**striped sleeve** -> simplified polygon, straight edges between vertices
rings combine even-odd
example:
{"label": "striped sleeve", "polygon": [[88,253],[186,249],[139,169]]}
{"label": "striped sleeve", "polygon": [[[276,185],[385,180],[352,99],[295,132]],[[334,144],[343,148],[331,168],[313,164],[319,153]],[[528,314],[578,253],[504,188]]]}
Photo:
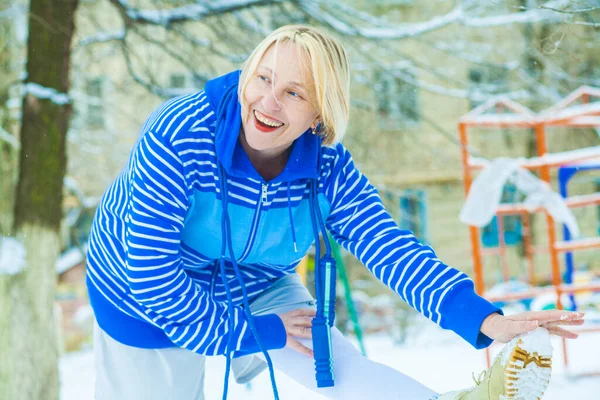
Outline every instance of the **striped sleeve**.
{"label": "striped sleeve", "polygon": [[[234,307],[228,310],[227,304],[215,301],[210,294],[194,283],[184,270],[180,249],[180,238],[184,225],[188,204],[189,195],[184,176],[182,162],[170,144],[161,137],[147,131],[141,138],[132,156],[131,166],[128,211],[126,219],[126,247],[127,279],[132,296],[142,307],[151,320],[178,346],[202,354],[212,355],[225,354],[228,341],[232,334],[237,353],[248,354],[259,351],[241,307]],[[285,343],[285,331],[279,317],[275,315],[254,317],[255,325],[267,349],[284,347]],[[230,332],[229,317],[234,319],[234,329]]]}
{"label": "striped sleeve", "polygon": [[325,194],[331,205],[331,211],[327,221],[328,228],[337,242],[361,261],[377,278],[394,291],[413,308],[443,328],[453,330],[476,348],[482,348],[490,344],[491,340],[479,332],[480,325],[487,316],[500,310],[474,292],[472,280],[465,274],[445,264],[439,260],[431,247],[421,244],[410,231],[400,230],[385,208],[376,190],[355,166],[350,154],[342,145],[338,145],[337,154],[332,162],[332,171],[325,184]]}

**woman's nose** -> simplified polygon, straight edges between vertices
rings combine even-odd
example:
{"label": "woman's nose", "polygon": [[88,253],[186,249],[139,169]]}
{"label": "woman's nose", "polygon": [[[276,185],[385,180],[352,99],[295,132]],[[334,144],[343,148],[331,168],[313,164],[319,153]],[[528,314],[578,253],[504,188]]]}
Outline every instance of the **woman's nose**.
{"label": "woman's nose", "polygon": [[268,91],[263,98],[263,106],[265,107],[265,111],[277,111],[281,110],[282,106],[277,97],[276,93],[273,91]]}

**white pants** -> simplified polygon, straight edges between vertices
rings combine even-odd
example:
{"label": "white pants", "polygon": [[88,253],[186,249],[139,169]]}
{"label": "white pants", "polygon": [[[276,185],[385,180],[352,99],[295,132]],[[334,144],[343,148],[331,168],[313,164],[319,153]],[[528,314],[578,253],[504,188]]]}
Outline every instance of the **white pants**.
{"label": "white pants", "polygon": [[[113,339],[96,325],[94,340],[96,363],[96,400],[203,400],[205,357],[182,348],[153,349],[142,349],[121,344]],[[409,377],[387,366],[365,358],[335,327],[332,331],[332,341],[334,361],[335,386],[330,388],[317,388],[314,373],[314,363],[313,359],[288,348],[268,351],[275,368],[310,389],[331,399],[356,400],[430,400],[436,393]],[[251,304],[253,314],[275,313],[279,314],[298,308],[315,306],[309,291],[302,285],[296,274],[281,279]],[[262,360],[262,354],[232,360],[232,371],[238,383],[247,382],[263,370],[266,364]],[[312,340],[300,339],[303,344],[312,348]]]}

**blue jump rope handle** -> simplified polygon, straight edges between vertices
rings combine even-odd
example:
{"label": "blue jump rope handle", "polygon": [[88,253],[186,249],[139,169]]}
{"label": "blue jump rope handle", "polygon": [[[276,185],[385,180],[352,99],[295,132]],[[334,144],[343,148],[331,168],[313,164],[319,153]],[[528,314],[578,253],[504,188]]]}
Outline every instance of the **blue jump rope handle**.
{"label": "blue jump rope handle", "polygon": [[334,387],[333,362],[332,353],[330,343],[330,329],[325,318],[323,317],[315,317],[312,323],[313,348],[315,363],[317,387]]}
{"label": "blue jump rope handle", "polygon": [[322,292],[320,298],[323,299],[323,304],[317,304],[317,315],[312,322],[313,348],[316,372],[317,387],[334,387],[333,359],[330,330],[334,323],[335,317],[336,268],[334,259],[324,258],[319,261],[319,270],[318,272],[321,284],[320,287]]}

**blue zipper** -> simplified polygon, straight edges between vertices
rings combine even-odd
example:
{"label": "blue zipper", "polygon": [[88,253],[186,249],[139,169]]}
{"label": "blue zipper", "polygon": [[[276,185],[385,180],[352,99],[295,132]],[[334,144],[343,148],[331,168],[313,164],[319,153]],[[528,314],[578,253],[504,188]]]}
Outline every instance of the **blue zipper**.
{"label": "blue zipper", "polygon": [[262,205],[267,203],[268,197],[268,184],[263,181],[261,189],[261,198],[258,204],[254,217],[252,225],[247,242],[245,248],[240,257],[237,261],[242,262],[249,254],[254,241],[257,229],[261,211]]}

